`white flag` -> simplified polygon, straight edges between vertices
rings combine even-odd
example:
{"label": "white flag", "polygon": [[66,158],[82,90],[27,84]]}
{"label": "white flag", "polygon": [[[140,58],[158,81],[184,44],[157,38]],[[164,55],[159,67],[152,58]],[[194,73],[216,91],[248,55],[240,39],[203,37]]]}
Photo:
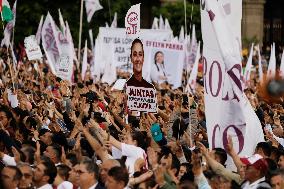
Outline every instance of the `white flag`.
{"label": "white flag", "polygon": [[159,22],[159,29],[165,29],[165,25],[164,22],[162,15],[160,15]]}
{"label": "white flag", "polygon": [[168,19],[166,17],[165,22],[165,30],[171,30],[171,29]]}
{"label": "white flag", "polygon": [[180,43],[184,42],[185,38],[184,28],[182,25],[180,30],[179,37],[179,42],[182,42]]}
{"label": "white flag", "polygon": [[65,26],[64,22],[60,9],[58,9],[59,15],[60,28],[61,32],[65,35],[66,30],[66,26]]}
{"label": "white flag", "polygon": [[99,0],[86,0],[85,3],[87,17],[87,21],[90,22],[92,17],[95,12],[103,8],[100,3]]}
{"label": "white flag", "polygon": [[250,80],[250,75],[251,71],[252,63],[253,52],[254,44],[251,45],[250,53],[248,58],[247,63],[245,68],[244,79],[245,88],[247,88],[249,84]]}
{"label": "white flag", "polygon": [[43,15],[42,15],[40,20],[38,28],[36,34],[36,39],[38,44],[40,44],[41,39],[41,35],[43,22]]}
{"label": "white flag", "polygon": [[195,59],[197,51],[197,45],[198,47],[197,41],[195,27],[195,26],[193,23],[192,32],[190,46],[188,58],[187,63],[190,64],[186,67],[190,68],[192,64],[194,64]]}
{"label": "white flag", "polygon": [[48,13],[43,24],[42,29],[41,37],[42,39],[42,45],[45,52],[46,57],[49,65],[53,74],[56,74],[55,66],[57,62],[59,57],[59,53],[55,39],[55,35],[53,31],[52,23],[52,19],[50,14]]}
{"label": "white flag", "polygon": [[284,48],[283,51],[281,59],[280,72],[281,73],[279,73],[281,78],[284,78]]}
{"label": "white flag", "polygon": [[4,31],[4,37],[1,42],[1,46],[2,48],[5,44],[6,47],[9,47],[11,37],[13,30],[14,26],[15,28],[16,14],[16,10],[17,0],[16,0],[13,6],[12,13],[13,11],[13,20],[12,20],[9,22],[7,24]]}
{"label": "white flag", "polygon": [[260,122],[257,117],[243,91],[241,79],[241,65],[240,42],[242,7],[242,0],[233,1],[227,0],[220,1],[214,0],[201,1],[201,14],[202,34],[204,45],[203,44],[204,78],[205,110],[208,139],[210,148],[220,147],[226,149],[229,135],[232,135],[235,151],[242,156],[253,154],[257,143],[264,141],[264,137]]}
{"label": "white flag", "polygon": [[117,12],[115,12],[114,18],[111,25],[111,28],[117,28]]}
{"label": "white flag", "polygon": [[87,60],[87,50],[88,52],[87,45],[87,40],[85,40],[85,45],[83,57],[82,67],[81,76],[83,81],[84,81],[85,75],[87,68],[87,63],[88,65]]}
{"label": "white flag", "polygon": [[276,63],[275,48],[275,44],[274,42],[271,48],[270,58],[267,72],[267,78],[269,79],[273,79],[275,78],[276,68]]}
{"label": "white flag", "polygon": [[94,47],[93,34],[92,29],[89,29],[89,34],[91,46],[92,51]]}
{"label": "white flag", "polygon": [[259,56],[258,61],[258,68],[259,76],[260,84],[263,80],[263,72],[262,67],[261,56],[260,49],[259,45],[257,46],[258,50],[258,58]]}
{"label": "white flag", "polygon": [[190,77],[189,77],[187,85],[186,89],[187,88],[186,92],[188,92],[192,94],[195,93],[196,81],[197,76],[198,72],[198,68],[200,56],[200,43],[198,43],[197,54],[196,56],[194,65],[191,71]]}
{"label": "white flag", "polygon": [[159,29],[159,27],[158,23],[159,19],[156,17],[154,17],[154,18],[151,29]]}
{"label": "white flag", "polygon": [[126,34],[128,37],[132,37],[135,38],[139,37],[140,33],[140,2],[139,4],[133,5],[128,11],[125,17],[125,22]]}
{"label": "white flag", "polygon": [[77,55],[75,51],[73,40],[69,26],[68,22],[66,20],[66,25],[65,23],[66,27],[66,32],[68,40],[69,41],[71,42],[71,46],[73,53],[73,57],[75,61],[76,62],[78,67],[79,67],[78,62]]}

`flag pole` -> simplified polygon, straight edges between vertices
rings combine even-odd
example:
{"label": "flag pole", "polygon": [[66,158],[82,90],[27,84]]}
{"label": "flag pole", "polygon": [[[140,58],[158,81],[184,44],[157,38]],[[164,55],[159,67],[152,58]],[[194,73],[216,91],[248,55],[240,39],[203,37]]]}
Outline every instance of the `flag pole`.
{"label": "flag pole", "polygon": [[187,19],[186,6],[186,0],[184,0],[184,11],[185,15],[184,13],[185,19],[185,33],[187,36]]}
{"label": "flag pole", "polygon": [[78,61],[80,66],[80,58],[81,52],[80,54],[81,46],[81,39],[82,29],[82,25],[83,11],[83,0],[81,0],[80,14],[80,18],[79,33],[79,37],[78,52]]}
{"label": "flag pole", "polygon": [[[184,0],[184,18],[185,26],[184,24],[185,28],[185,34],[187,37],[187,20],[186,5],[186,0]],[[187,80],[188,78],[187,77],[188,73],[187,72],[187,68],[185,71],[185,81],[183,87],[183,91],[184,93],[187,84]],[[186,66],[187,64],[187,52],[185,51],[186,61],[185,59]]]}
{"label": "flag pole", "polygon": [[[13,92],[15,91],[15,87],[14,83],[13,74],[11,70],[10,60],[9,53],[9,47],[5,47],[7,48],[7,59],[8,57],[7,61],[11,77],[12,84]],[[2,25],[3,33],[5,31],[4,22],[3,18],[2,11],[1,12]]]}

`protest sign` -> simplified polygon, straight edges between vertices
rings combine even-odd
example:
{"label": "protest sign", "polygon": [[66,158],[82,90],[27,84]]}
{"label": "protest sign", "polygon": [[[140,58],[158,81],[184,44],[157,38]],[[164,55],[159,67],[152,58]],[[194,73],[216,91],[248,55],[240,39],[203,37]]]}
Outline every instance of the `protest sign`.
{"label": "protest sign", "polygon": [[[94,78],[100,78],[108,64],[114,64],[118,70],[132,73],[132,65],[130,59],[130,49],[133,38],[125,38],[125,28],[109,28],[99,27],[99,33],[95,41],[94,60],[94,64],[91,71]],[[169,40],[172,34],[172,30],[161,30],[141,29],[140,36],[141,41],[150,40],[161,40],[159,41]],[[147,62],[144,63],[147,64]]]}
{"label": "protest sign", "polygon": [[136,111],[152,113],[156,113],[157,111],[157,103],[156,90],[153,88],[147,88],[139,87],[129,86],[126,88],[127,100],[127,105],[128,109],[132,111]]}
{"label": "protest sign", "polygon": [[241,78],[241,63],[240,46],[241,32],[242,0],[232,1],[226,0],[220,1],[202,0],[201,5],[202,31],[203,41],[204,84],[205,106],[206,123],[210,148],[220,147],[225,149],[228,142],[228,135],[232,136],[235,150],[241,155],[249,155],[253,154],[257,143],[264,140],[260,122],[243,92]]}
{"label": "protest sign", "polygon": [[131,37],[136,38],[140,37],[140,3],[139,4],[133,5],[128,11],[125,17],[125,25],[126,33],[127,37]]}
{"label": "protest sign", "polygon": [[164,60],[165,74],[167,82],[172,85],[174,89],[179,87],[181,86],[182,78],[183,61],[185,56],[185,52],[184,45],[185,44],[176,42],[176,43],[172,42],[168,42],[155,40],[145,40],[144,42],[145,62],[143,66],[143,76],[147,81],[151,81],[151,72],[155,67],[155,56],[156,52],[161,51],[164,55]]}
{"label": "protest sign", "polygon": [[25,38],[24,43],[26,52],[29,60],[34,60],[41,59],[42,57],[42,53],[40,47],[37,42],[36,37],[33,35],[30,36]]}

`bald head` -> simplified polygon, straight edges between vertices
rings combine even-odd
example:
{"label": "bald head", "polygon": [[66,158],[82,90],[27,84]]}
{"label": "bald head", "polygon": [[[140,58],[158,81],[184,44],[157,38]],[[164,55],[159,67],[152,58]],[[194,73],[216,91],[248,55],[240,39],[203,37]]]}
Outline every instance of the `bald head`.
{"label": "bald head", "polygon": [[119,166],[117,167],[120,167],[121,166],[119,162],[117,160],[113,159],[109,159],[107,160],[106,160],[101,164],[100,175],[101,180],[104,184],[106,181],[106,177],[107,179],[108,172],[111,168]]}

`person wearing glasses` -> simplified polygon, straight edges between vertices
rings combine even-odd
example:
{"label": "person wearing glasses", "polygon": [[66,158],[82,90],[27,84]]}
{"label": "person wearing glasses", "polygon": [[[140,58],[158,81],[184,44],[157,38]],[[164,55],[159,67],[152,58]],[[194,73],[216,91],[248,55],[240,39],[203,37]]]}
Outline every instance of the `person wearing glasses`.
{"label": "person wearing glasses", "polygon": [[21,189],[31,189],[33,188],[32,184],[33,172],[32,168],[29,163],[24,163],[20,162],[17,166],[21,172],[22,173],[22,177],[19,183],[18,188]]}

